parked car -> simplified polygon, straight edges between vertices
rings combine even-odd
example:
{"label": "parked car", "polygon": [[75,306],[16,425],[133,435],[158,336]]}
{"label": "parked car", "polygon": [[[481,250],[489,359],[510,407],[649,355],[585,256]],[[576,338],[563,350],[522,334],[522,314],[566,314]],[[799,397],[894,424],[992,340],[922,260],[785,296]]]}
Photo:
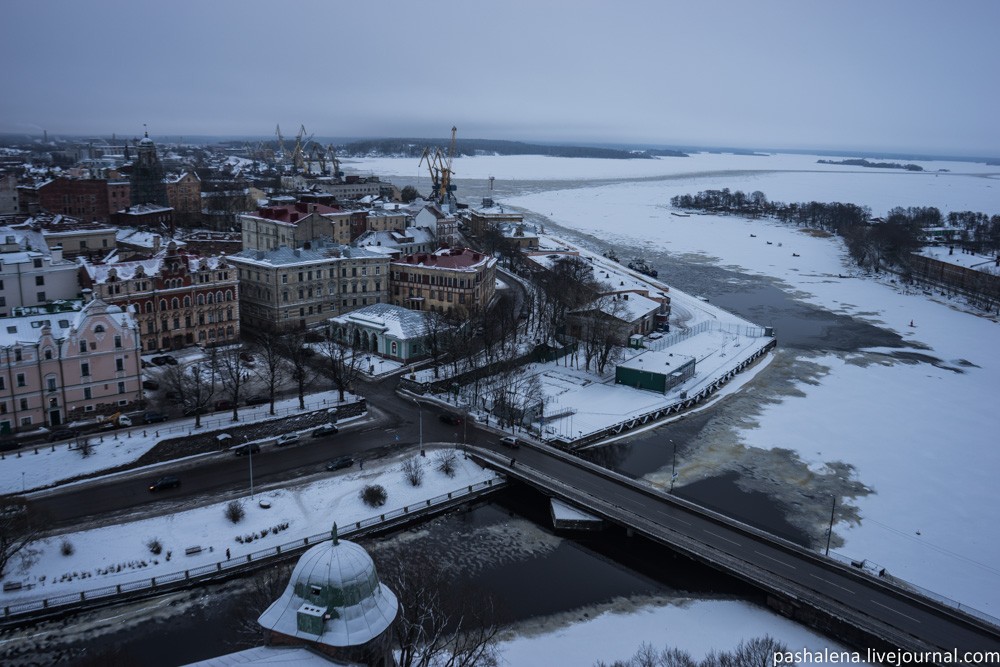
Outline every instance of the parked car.
{"label": "parked car", "polygon": [[500,444],[515,449],[519,447],[519,441],[515,437],[511,436],[504,436],[500,438]]}
{"label": "parked car", "polygon": [[4,440],[0,441],[0,451],[4,452],[8,451],[12,451],[17,449],[21,447],[21,442],[11,439],[9,440]]}
{"label": "parked car", "polygon": [[142,380],[142,386],[144,389],[153,391],[158,390],[160,386],[158,382],[153,380]]}
{"label": "parked car", "polygon": [[76,437],[77,433],[70,429],[58,429],[49,433],[47,438],[49,442],[64,440],[68,440]]}
{"label": "parked car", "polygon": [[243,456],[249,453],[257,453],[261,450],[259,444],[255,443],[249,443],[233,448],[233,450],[236,456]]}
{"label": "parked car", "polygon": [[231,410],[234,406],[234,402],[227,400],[215,401],[214,408],[216,411]]}
{"label": "parked car", "polygon": [[296,433],[287,433],[280,436],[276,439],[275,445],[279,447],[295,442],[299,440],[299,435]]}
{"label": "parked car", "polygon": [[254,364],[254,359],[253,355],[247,352],[242,352],[238,354],[240,360],[247,364]]}
{"label": "parked car", "polygon": [[259,395],[251,397],[246,400],[246,406],[252,406],[266,404],[270,402],[270,400],[268,396]]}
{"label": "parked car", "polygon": [[649,340],[657,340],[663,338],[663,334],[658,332],[653,332],[648,335]]}
{"label": "parked car", "polygon": [[332,424],[323,424],[311,432],[311,437],[319,437],[338,433],[337,427]]}
{"label": "parked car", "polygon": [[144,423],[149,424],[167,421],[168,417],[164,414],[159,412],[153,411],[149,411],[143,414],[143,419]]}
{"label": "parked car", "polygon": [[182,485],[180,479],[175,476],[167,475],[168,476],[163,476],[154,481],[149,487],[149,492],[154,492],[171,489],[178,488]]}
{"label": "parked car", "polygon": [[330,461],[325,468],[329,471],[332,471],[352,467],[354,463],[353,457],[349,456],[343,456]]}
{"label": "parked car", "polygon": [[439,415],[439,420],[447,424],[456,425],[461,425],[463,421],[462,417],[451,413],[443,413]]}

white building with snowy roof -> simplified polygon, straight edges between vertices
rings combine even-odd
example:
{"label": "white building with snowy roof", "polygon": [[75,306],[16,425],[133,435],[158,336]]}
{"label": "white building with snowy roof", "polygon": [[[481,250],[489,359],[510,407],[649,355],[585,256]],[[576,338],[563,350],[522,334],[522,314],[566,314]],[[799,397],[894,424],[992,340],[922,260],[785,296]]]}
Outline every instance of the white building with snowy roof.
{"label": "white building with snowy roof", "polygon": [[358,349],[405,363],[426,357],[429,352],[428,338],[432,333],[432,329],[440,320],[430,321],[427,313],[384,303],[373,305],[330,319],[330,334],[338,340],[344,341]]}
{"label": "white building with snowy roof", "polygon": [[316,545],[305,552],[296,564],[284,593],[265,610],[258,619],[258,623],[269,632],[270,645],[299,645],[308,647],[336,659],[354,661],[367,665],[393,665],[391,627],[399,611],[399,603],[393,592],[379,580],[374,562],[363,547],[351,542],[339,540],[334,526],[332,540]]}

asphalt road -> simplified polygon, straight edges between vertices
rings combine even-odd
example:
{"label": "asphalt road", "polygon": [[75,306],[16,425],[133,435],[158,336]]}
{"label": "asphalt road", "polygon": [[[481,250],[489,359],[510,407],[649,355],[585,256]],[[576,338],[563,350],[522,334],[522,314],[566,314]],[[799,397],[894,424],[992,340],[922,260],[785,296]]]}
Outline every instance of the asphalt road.
{"label": "asphalt road", "polygon": [[[667,543],[678,544],[690,549],[692,540],[702,556],[722,565],[745,580],[747,572],[790,593],[790,598],[815,599],[822,609],[849,613],[864,628],[873,632],[883,623],[886,637],[894,632],[904,639],[911,637],[943,650],[978,651],[1000,651],[1000,631],[989,631],[956,615],[941,605],[905,595],[873,577],[835,563],[798,547],[746,530],[731,522],[715,520],[676,502],[664,494],[652,493],[616,479],[606,472],[599,474],[587,463],[557,455],[549,448],[523,446],[515,451],[505,451],[499,461],[512,475],[554,490],[577,504]],[[510,457],[517,459],[510,469]]]}
{"label": "asphalt road", "polygon": [[[239,492],[249,493],[251,457],[220,452],[191,460],[139,470],[31,495],[31,502],[38,511],[43,512],[56,527],[79,525],[93,519],[108,521],[115,517],[138,512],[165,513],[197,503],[199,498]],[[485,435],[472,426],[445,424],[438,419],[443,410],[429,407],[419,408],[411,402],[399,399],[392,382],[385,385],[370,385],[364,392],[373,406],[368,417],[360,421],[341,424],[339,434],[315,438],[306,433],[296,443],[279,448],[267,443],[263,444],[259,453],[252,455],[253,480],[255,488],[325,471],[326,462],[343,455],[353,455],[356,459],[380,456],[388,450],[416,445],[422,442],[456,442],[483,443],[496,437]],[[181,488],[152,493],[147,489],[153,481],[166,473],[180,478]]]}

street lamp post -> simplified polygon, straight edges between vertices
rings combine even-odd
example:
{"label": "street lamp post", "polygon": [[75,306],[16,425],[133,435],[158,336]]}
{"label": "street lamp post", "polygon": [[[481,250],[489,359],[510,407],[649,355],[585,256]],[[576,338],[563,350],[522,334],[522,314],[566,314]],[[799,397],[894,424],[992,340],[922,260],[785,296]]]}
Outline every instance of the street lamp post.
{"label": "street lamp post", "polygon": [[670,440],[672,447],[672,470],[670,484],[670,493],[674,492],[673,491],[674,483],[677,476],[676,469],[676,445],[672,439]]}
{"label": "street lamp post", "polygon": [[831,515],[828,533],[828,537],[826,547],[826,551],[825,555],[828,556],[829,552],[832,535],[832,530],[834,519],[836,504],[836,498],[834,495],[833,499],[831,511]]}
{"label": "street lamp post", "polygon": [[249,436],[244,436],[245,441],[248,455],[249,465],[250,493],[251,500],[253,500],[254,495],[253,482],[252,455],[252,447],[249,442]]}

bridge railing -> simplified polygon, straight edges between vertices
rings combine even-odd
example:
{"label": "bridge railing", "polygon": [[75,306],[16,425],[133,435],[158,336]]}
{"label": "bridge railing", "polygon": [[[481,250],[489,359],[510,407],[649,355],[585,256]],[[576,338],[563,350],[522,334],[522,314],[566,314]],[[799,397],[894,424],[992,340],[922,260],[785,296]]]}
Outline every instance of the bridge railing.
{"label": "bridge railing", "polygon": [[[854,560],[836,552],[831,552],[829,558],[823,555],[712,510],[673,495],[668,496],[663,492],[640,481],[584,460],[570,453],[548,446],[544,446],[546,452],[579,467],[588,469],[608,479],[625,483],[641,493],[670,501],[716,523],[740,530],[749,536],[765,540],[776,546],[827,567],[833,567],[832,560],[841,566],[847,566],[849,571],[857,577],[876,585],[880,585],[897,594],[922,597],[965,614],[1000,630],[1000,619],[987,613],[891,575],[876,577],[858,570],[854,564]],[[542,447],[527,442],[525,446]]]}
{"label": "bridge railing", "polygon": [[[109,603],[117,598],[126,599],[156,591],[166,591],[256,568],[265,563],[291,557],[331,538],[331,533],[327,531],[234,557],[229,559],[159,576],[134,580],[87,590],[9,603],[3,607],[0,622],[16,620],[20,618],[93,605],[99,602]],[[338,527],[338,536],[345,537],[359,535],[416,517],[457,501],[481,495],[503,485],[503,479],[489,479],[409,505],[372,516]]]}

